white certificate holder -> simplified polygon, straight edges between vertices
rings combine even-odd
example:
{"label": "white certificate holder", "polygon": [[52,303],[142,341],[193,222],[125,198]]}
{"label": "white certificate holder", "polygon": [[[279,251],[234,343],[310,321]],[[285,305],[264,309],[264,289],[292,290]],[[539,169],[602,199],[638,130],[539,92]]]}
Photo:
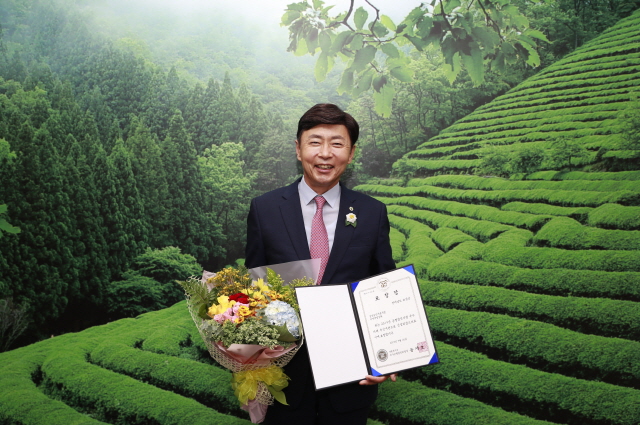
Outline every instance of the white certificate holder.
{"label": "white certificate holder", "polygon": [[352,304],[348,285],[326,285],[303,287],[297,287],[296,291],[304,333],[314,379],[316,390],[361,380],[369,373]]}
{"label": "white certificate holder", "polygon": [[439,362],[421,298],[413,264],[349,284],[302,287],[295,288],[315,384],[317,390],[362,380],[367,375],[380,376]]}

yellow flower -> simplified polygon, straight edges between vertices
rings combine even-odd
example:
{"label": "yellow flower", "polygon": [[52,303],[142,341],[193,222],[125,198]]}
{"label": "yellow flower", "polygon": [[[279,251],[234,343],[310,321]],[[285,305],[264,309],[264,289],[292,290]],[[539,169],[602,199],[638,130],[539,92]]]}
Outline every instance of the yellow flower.
{"label": "yellow flower", "polygon": [[244,306],[244,305],[238,308],[237,314],[244,317],[244,316],[248,316],[252,314],[252,312],[248,306]]}
{"label": "yellow flower", "polygon": [[233,321],[238,324],[242,323],[244,321],[244,317],[242,316],[236,316]]}
{"label": "yellow flower", "polygon": [[208,315],[213,318],[217,314],[221,314],[225,312],[229,308],[233,306],[237,301],[229,301],[229,296],[221,296],[217,298],[218,304],[213,304],[208,310]]}

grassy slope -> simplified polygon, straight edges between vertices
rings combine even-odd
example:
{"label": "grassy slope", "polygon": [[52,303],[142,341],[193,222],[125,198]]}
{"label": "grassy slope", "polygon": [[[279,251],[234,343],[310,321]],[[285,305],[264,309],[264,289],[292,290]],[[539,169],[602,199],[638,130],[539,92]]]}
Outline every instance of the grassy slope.
{"label": "grassy slope", "polygon": [[633,91],[640,90],[640,11],[585,46],[466,117],[401,159],[415,170],[415,176],[441,175],[410,180],[406,185],[365,185],[355,188],[383,200],[389,207],[394,255],[400,264],[415,263],[421,272],[423,296],[438,342],[442,363],[407,376],[416,382],[541,420],[570,424],[640,424],[640,214],[640,172],[597,173],[548,171],[534,174],[521,181],[445,174],[451,170],[464,171],[474,166],[473,151],[487,141],[498,144],[535,143],[542,145],[561,135],[595,150],[601,146],[616,150],[620,129],[616,117],[627,106]]}
{"label": "grassy slope", "polygon": [[609,149],[607,156],[623,158],[627,151],[617,151],[620,123],[617,119],[620,110],[626,108],[631,97],[631,92],[640,90],[640,32],[638,28],[640,17],[637,13],[631,17],[622,21],[599,37],[516,87],[506,94],[483,106],[406,155],[401,161],[422,174],[432,174],[438,171],[466,171],[476,166],[479,152],[484,144],[508,145],[518,142],[546,146],[555,139],[563,137],[578,141],[593,152],[590,158],[583,159],[584,165],[594,161],[596,152],[601,146]]}

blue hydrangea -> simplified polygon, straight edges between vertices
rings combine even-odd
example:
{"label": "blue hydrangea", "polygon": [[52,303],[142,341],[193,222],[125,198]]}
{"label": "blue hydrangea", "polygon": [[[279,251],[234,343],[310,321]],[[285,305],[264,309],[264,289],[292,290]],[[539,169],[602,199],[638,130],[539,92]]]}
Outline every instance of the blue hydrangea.
{"label": "blue hydrangea", "polygon": [[264,310],[265,317],[269,323],[275,326],[279,326],[286,325],[288,331],[296,338],[300,337],[299,326],[299,322],[298,317],[294,309],[288,303],[281,301],[273,301],[267,305]]}

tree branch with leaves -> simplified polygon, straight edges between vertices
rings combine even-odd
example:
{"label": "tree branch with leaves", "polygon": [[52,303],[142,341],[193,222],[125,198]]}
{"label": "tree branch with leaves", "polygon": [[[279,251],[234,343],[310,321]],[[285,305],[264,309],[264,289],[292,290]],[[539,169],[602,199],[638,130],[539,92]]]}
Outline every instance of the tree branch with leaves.
{"label": "tree branch with leaves", "polygon": [[439,46],[444,59],[447,78],[452,83],[464,67],[477,87],[484,82],[484,70],[487,66],[503,72],[507,65],[522,60],[534,67],[540,64],[536,41],[549,42],[542,32],[529,28],[528,19],[508,0],[434,0],[429,4],[422,3],[407,14],[400,24],[396,25],[390,17],[381,13],[371,0],[364,0],[374,13],[370,20],[366,7],[355,8],[355,0],[351,0],[348,10],[336,16],[329,15],[333,6],[326,6],[322,0],[312,0],[289,4],[282,18],[281,25],[288,27],[290,39],[288,50],[297,55],[319,54],[315,67],[315,76],[318,81],[323,81],[339,59],[346,63],[337,92],[355,97],[372,88],[377,113],[386,117],[390,116],[395,90],[391,81],[412,82],[413,76],[407,51],[412,47],[422,51],[431,44]]}

